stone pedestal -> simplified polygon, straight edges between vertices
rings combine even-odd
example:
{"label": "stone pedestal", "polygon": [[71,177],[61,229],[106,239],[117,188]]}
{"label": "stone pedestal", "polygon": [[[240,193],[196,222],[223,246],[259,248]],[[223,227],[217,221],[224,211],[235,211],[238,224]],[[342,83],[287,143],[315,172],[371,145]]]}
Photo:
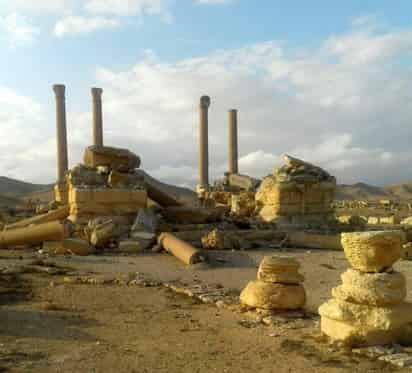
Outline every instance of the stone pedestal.
{"label": "stone pedestal", "polygon": [[269,256],[265,256],[259,267],[258,274],[258,280],[250,281],[240,295],[240,302],[244,305],[251,308],[270,310],[294,310],[302,308],[305,304],[306,296],[303,284],[304,278],[298,271],[300,265],[298,261],[291,257]]}
{"label": "stone pedestal", "polygon": [[369,346],[401,342],[410,330],[412,323],[412,304],[405,302],[406,292],[406,281],[403,275],[393,270],[392,266],[400,257],[400,251],[403,235],[401,231],[382,231],[378,232],[358,232],[342,234],[342,243],[346,256],[353,267],[342,274],[342,284],[332,289],[333,298],[320,306],[319,311],[321,318],[321,330],[333,341],[339,341],[351,346]]}

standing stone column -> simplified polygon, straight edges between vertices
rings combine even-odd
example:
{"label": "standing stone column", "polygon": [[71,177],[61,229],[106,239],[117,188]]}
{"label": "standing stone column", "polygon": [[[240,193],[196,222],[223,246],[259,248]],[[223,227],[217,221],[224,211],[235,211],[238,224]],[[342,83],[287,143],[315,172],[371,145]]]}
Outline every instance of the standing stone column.
{"label": "standing stone column", "polygon": [[208,170],[209,164],[208,160],[209,156],[208,151],[208,109],[210,105],[210,97],[206,96],[202,96],[200,99],[199,116],[199,183],[198,188],[203,189],[207,189],[209,182],[209,174]]}
{"label": "standing stone column", "polygon": [[237,110],[233,109],[229,111],[229,145],[228,143],[229,149],[229,173],[236,174],[238,173],[238,141],[237,118]]}
{"label": "standing stone column", "polygon": [[52,87],[55,93],[56,101],[56,118],[57,140],[57,184],[63,184],[65,181],[65,173],[68,169],[67,137],[66,120],[65,90],[65,86],[63,85],[57,84]]}
{"label": "standing stone column", "polygon": [[98,88],[92,88],[91,91],[92,96],[93,112],[93,145],[98,146],[103,146],[103,124],[102,105],[102,101],[101,97],[104,89]]}

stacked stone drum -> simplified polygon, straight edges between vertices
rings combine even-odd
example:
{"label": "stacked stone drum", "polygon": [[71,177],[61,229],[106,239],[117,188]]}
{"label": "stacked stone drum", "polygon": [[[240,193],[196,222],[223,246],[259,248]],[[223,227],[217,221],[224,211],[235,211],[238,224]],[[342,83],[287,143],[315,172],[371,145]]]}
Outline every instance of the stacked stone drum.
{"label": "stacked stone drum", "polygon": [[410,330],[412,319],[412,304],[405,302],[406,292],[406,281],[404,276],[392,268],[393,264],[400,258],[403,239],[403,233],[399,231],[377,231],[373,232],[365,232],[343,233],[341,241],[347,258],[352,268],[341,274],[342,284],[332,289],[332,299],[320,306],[319,311],[321,318],[321,331],[335,341],[340,341],[352,346],[369,346],[400,342],[405,338]]}
{"label": "stacked stone drum", "polygon": [[296,259],[290,257],[274,256],[265,256],[258,269],[257,280],[251,281],[242,292],[240,296],[240,303],[251,308],[270,310],[300,309],[304,306],[306,297],[303,285],[304,278],[298,271],[300,264]]}

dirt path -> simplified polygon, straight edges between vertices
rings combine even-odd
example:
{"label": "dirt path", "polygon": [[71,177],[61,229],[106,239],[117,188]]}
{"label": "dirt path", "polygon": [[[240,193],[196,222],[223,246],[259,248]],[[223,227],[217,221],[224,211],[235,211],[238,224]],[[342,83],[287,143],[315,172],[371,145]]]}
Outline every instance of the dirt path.
{"label": "dirt path", "polygon": [[9,372],[139,372],[193,373],[198,372],[278,372],[383,372],[393,370],[388,366],[346,353],[339,349],[333,349],[321,340],[315,320],[309,320],[298,326],[273,328],[244,322],[244,315],[198,303],[192,299],[174,293],[162,287],[144,287],[120,285],[86,285],[60,284],[61,278],[54,276],[52,283],[49,276],[25,274],[20,276],[3,278],[1,283],[0,334],[0,371]]}

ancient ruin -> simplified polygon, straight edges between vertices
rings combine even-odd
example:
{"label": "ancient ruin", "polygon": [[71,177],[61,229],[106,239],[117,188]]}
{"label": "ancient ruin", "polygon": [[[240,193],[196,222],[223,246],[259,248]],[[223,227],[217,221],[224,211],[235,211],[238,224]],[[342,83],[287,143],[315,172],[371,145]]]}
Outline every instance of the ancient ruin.
{"label": "ancient ruin", "polygon": [[259,216],[266,222],[293,223],[301,224],[314,223],[326,223],[333,216],[332,203],[334,199],[334,193],[336,186],[336,179],[324,170],[318,167],[285,154],[284,158],[286,165],[274,171],[273,175],[264,178],[256,194],[256,200],[259,207]]}
{"label": "ancient ruin", "polygon": [[320,306],[319,311],[321,318],[321,330],[333,340],[343,342],[352,346],[367,346],[382,345],[406,340],[410,337],[412,318],[412,304],[405,302],[406,292],[406,280],[402,274],[393,270],[393,264],[400,258],[402,242],[404,238],[401,231],[375,231],[377,232],[347,233],[342,234],[342,244],[344,248],[346,257],[352,267],[341,275],[342,285],[332,289],[332,299]]}
{"label": "ancient ruin", "polygon": [[305,303],[306,296],[303,284],[304,278],[298,271],[300,265],[298,261],[292,257],[270,256],[265,256],[260,264],[257,275],[257,280],[250,281],[240,295],[240,302],[247,307],[258,309],[273,310],[293,310],[302,308]]}

